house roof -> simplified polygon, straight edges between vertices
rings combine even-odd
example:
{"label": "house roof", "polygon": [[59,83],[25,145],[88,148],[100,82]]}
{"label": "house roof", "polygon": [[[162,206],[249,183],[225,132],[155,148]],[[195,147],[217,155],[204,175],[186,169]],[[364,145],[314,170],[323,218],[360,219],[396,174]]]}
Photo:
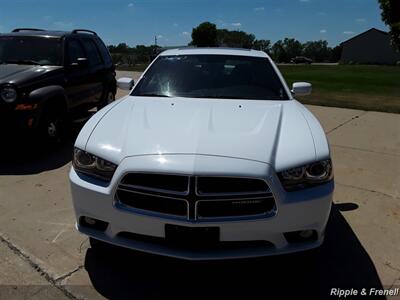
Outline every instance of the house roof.
{"label": "house roof", "polygon": [[374,28],[372,28],[368,30],[353,37],[341,43],[340,45],[343,45],[361,36],[371,32],[374,31],[378,32],[385,35],[388,35],[388,33],[384,31]]}

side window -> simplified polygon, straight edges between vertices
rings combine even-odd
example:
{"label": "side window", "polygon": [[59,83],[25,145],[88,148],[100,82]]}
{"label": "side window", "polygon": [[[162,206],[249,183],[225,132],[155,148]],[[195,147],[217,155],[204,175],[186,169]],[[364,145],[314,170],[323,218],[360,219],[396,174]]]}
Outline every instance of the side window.
{"label": "side window", "polygon": [[82,58],[86,57],[85,53],[79,41],[75,39],[70,39],[67,44],[68,62],[69,64],[76,63],[78,58]]}
{"label": "side window", "polygon": [[95,44],[91,39],[82,39],[84,47],[88,56],[88,59],[91,65],[95,65],[102,64],[102,59],[96,45]]}
{"label": "side window", "polygon": [[108,50],[102,41],[98,39],[96,39],[96,43],[99,49],[105,63],[109,64],[112,63],[112,59],[111,58]]}

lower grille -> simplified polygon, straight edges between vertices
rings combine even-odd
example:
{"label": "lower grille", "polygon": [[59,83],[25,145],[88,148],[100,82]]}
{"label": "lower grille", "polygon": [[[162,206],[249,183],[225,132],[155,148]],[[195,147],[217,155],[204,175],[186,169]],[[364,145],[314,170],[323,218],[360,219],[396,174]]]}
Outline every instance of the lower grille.
{"label": "lower grille", "polygon": [[206,250],[210,251],[221,250],[242,250],[258,248],[270,248],[275,247],[274,244],[268,241],[261,240],[247,241],[220,241],[207,243],[197,244],[189,243],[185,243],[185,241],[171,241],[162,237],[157,237],[144,235],[128,232],[120,232],[117,236],[121,238],[133,241],[138,241],[148,243],[152,243],[160,245],[188,250]]}
{"label": "lower grille", "polygon": [[133,210],[138,213],[151,214],[159,214],[163,217],[170,217],[191,221],[208,221],[244,218],[263,218],[275,215],[275,200],[268,186],[264,180],[249,178],[176,175],[143,173],[129,173],[121,180],[116,193],[116,203],[118,208]]}

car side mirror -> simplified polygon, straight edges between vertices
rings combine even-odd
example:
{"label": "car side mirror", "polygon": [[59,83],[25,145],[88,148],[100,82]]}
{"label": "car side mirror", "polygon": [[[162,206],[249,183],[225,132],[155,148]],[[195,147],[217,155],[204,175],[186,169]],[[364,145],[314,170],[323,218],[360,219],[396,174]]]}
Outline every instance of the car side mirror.
{"label": "car side mirror", "polygon": [[117,84],[118,88],[122,89],[123,90],[131,90],[133,88],[134,84],[134,80],[130,78],[124,77],[117,79]]}
{"label": "car side mirror", "polygon": [[80,57],[82,58],[77,58],[77,60],[75,62],[71,63],[71,66],[75,67],[78,66],[86,66],[88,63],[88,59],[84,57]]}
{"label": "car side mirror", "polygon": [[296,96],[303,96],[310,95],[312,91],[312,84],[305,82],[295,82],[294,84],[293,82],[292,90],[291,92]]}

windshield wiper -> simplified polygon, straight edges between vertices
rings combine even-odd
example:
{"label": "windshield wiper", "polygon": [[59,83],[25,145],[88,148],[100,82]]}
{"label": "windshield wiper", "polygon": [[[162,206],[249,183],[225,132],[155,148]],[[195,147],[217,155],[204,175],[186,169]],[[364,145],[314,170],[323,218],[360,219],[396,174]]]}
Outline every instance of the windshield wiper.
{"label": "windshield wiper", "polygon": [[37,65],[43,65],[38,62],[33,60],[6,60],[8,61],[3,61],[3,63],[12,64],[20,64]]}
{"label": "windshield wiper", "polygon": [[150,93],[146,93],[144,94],[139,94],[134,96],[150,97],[172,97],[164,94]]}

